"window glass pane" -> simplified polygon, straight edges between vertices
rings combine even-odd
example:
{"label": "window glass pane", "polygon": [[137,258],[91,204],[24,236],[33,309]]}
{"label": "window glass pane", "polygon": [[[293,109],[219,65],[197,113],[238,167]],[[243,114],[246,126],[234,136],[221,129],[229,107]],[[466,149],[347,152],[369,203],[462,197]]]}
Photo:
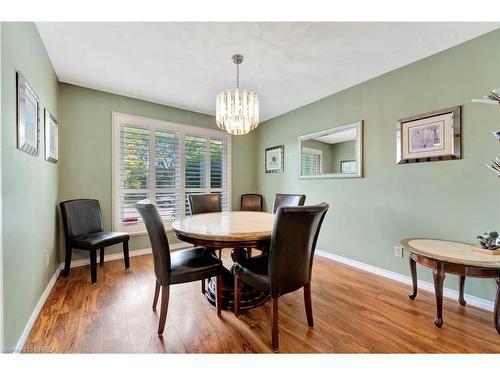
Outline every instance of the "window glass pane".
{"label": "window glass pane", "polygon": [[150,165],[149,153],[150,145],[149,130],[135,127],[125,126],[121,128],[121,180],[120,182],[121,188],[130,189],[143,189],[149,187],[149,163]]}
{"label": "window glass pane", "polygon": [[122,192],[120,196],[120,219],[122,224],[126,226],[131,226],[143,223],[140,215],[135,207],[136,202],[141,200],[146,199],[148,194],[145,192]]}
{"label": "window glass pane", "polygon": [[302,156],[301,164],[302,168],[302,175],[312,175],[312,155],[303,153]]}
{"label": "window glass pane", "polygon": [[178,203],[179,195],[178,193],[157,193],[156,195],[155,202],[156,206],[161,217],[163,222],[171,222],[179,217]]}
{"label": "window glass pane", "polygon": [[302,168],[302,175],[318,175],[322,173],[321,168],[321,155],[317,154],[307,153],[303,153],[301,162]]}
{"label": "window glass pane", "polygon": [[198,137],[186,136],[185,139],[185,188],[206,188],[206,139]]}
{"label": "window glass pane", "polygon": [[174,188],[179,186],[179,138],[177,134],[160,131],[155,131],[155,158],[156,186],[158,188]]}
{"label": "window glass pane", "polygon": [[211,139],[210,144],[210,188],[222,188],[223,184],[223,141],[219,140]]}

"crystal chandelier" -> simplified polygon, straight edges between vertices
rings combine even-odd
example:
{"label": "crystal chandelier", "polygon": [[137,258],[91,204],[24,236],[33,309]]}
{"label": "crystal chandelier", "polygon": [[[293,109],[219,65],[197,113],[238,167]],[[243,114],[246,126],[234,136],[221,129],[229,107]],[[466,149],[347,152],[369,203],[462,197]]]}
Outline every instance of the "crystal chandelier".
{"label": "crystal chandelier", "polygon": [[243,60],[243,56],[239,54],[232,55],[232,61],[236,64],[236,88],[233,90],[228,89],[219,93],[216,99],[216,122],[218,127],[222,130],[224,130],[233,135],[240,135],[245,134],[256,128],[259,123],[259,104],[256,92],[249,90],[239,88],[239,65]]}

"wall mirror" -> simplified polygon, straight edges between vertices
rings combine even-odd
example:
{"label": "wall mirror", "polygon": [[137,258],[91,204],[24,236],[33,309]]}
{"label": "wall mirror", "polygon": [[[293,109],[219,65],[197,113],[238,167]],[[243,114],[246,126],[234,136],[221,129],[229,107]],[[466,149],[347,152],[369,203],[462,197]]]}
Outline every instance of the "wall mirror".
{"label": "wall mirror", "polygon": [[299,178],[303,179],[312,178],[347,178],[362,177],[362,121],[353,123],[305,135],[298,137],[298,170]]}

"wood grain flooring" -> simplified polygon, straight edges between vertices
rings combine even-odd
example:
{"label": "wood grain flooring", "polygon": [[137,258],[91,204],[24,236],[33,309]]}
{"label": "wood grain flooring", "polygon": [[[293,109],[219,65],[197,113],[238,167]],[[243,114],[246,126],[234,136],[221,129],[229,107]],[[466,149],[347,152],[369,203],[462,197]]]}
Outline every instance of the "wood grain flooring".
{"label": "wood grain flooring", "polygon": [[[200,282],[172,286],[165,332],[163,338],[157,336],[158,313],[151,310],[154,288],[153,264],[151,254],[131,258],[131,268],[125,271],[122,260],[108,262],[98,269],[98,282],[90,284],[90,271],[88,266],[72,269],[69,278],[59,277],[24,346],[27,352],[51,351],[63,353],[270,353],[270,302],[251,310],[243,311],[238,319],[229,311],[223,311],[221,320],[217,318],[215,308],[200,294]],[[420,290],[416,300],[408,300],[409,286],[343,265],[321,257],[316,257],[313,271],[312,294],[315,326],[312,330],[307,327],[302,290],[280,298],[280,352],[288,353],[500,353],[500,337],[494,327],[492,313],[468,306],[462,307],[455,300],[444,299],[444,326],[440,329],[435,327],[432,320],[435,309],[433,294]],[[225,265],[230,265],[229,249],[224,249]]]}

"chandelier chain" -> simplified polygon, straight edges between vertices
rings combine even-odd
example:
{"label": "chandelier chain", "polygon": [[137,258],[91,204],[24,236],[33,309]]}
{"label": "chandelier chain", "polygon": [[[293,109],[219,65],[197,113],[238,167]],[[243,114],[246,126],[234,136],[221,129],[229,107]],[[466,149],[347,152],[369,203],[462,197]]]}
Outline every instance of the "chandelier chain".
{"label": "chandelier chain", "polygon": [[239,89],[239,63],[237,63],[236,66],[237,70],[236,85],[237,89]]}

